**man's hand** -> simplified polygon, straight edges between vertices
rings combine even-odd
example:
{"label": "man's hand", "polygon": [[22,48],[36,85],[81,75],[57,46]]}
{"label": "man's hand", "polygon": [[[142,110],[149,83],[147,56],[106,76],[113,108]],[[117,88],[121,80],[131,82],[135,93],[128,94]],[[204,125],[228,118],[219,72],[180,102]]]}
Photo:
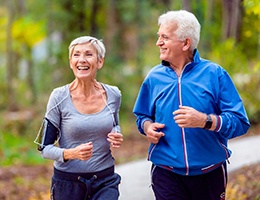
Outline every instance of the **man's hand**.
{"label": "man's hand", "polygon": [[145,121],[147,122],[144,122],[144,131],[146,135],[149,142],[155,144],[157,144],[158,143],[160,138],[165,135],[164,134],[162,131],[159,130],[165,127],[165,125],[160,123],[153,123],[149,121]]}
{"label": "man's hand", "polygon": [[179,127],[183,128],[187,128],[187,127],[191,128],[195,128],[198,127],[202,128],[206,125],[205,124],[207,117],[207,115],[198,111],[191,107],[185,106],[180,106],[179,109],[173,112],[175,122],[177,123]]}

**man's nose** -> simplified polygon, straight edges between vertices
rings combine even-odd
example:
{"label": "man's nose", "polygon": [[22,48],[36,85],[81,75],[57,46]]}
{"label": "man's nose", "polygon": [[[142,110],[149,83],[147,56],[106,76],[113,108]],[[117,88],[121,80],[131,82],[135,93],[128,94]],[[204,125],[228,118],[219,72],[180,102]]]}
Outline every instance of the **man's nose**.
{"label": "man's nose", "polygon": [[162,45],[163,41],[161,37],[159,37],[156,42],[157,47],[158,46]]}

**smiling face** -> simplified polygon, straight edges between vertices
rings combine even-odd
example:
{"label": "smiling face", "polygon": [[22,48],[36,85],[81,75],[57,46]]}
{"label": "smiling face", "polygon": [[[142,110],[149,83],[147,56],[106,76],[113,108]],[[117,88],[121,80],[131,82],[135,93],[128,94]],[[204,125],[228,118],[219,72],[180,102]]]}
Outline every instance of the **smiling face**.
{"label": "smiling face", "polygon": [[163,60],[173,63],[178,62],[178,60],[182,59],[183,55],[183,52],[184,42],[179,40],[175,34],[176,29],[177,31],[177,25],[172,23],[169,24],[161,24],[158,31],[158,39],[156,43],[156,44],[160,49],[160,59]]}
{"label": "smiling face", "polygon": [[104,59],[98,59],[97,51],[91,43],[86,43],[82,44],[78,44],[74,47],[70,60],[70,66],[76,78],[81,79],[92,78],[94,79],[98,70],[102,68],[104,61]]}

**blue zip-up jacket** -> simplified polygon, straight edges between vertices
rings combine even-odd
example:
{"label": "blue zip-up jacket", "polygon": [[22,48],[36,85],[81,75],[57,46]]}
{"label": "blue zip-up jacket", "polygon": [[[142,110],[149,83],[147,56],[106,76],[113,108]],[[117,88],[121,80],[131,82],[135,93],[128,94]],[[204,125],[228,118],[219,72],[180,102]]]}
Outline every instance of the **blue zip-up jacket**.
{"label": "blue zip-up jacket", "polygon": [[[139,131],[144,135],[143,124],[147,120],[164,124],[166,126],[160,131],[164,132],[165,136],[161,137],[158,143],[150,145],[148,159],[157,166],[164,167],[182,175],[196,175],[206,173],[216,168],[231,156],[231,152],[227,147],[227,140],[242,135],[248,131],[250,124],[242,101],[234,84],[225,69],[213,62],[200,58],[198,50],[195,50],[193,60],[184,67],[182,74],[178,77],[174,70],[164,61],[151,70],[145,79],[140,89],[133,111],[137,118],[136,123]],[[203,113],[217,115],[220,122],[216,130],[212,131],[200,128],[180,128],[174,121],[172,112],[179,109],[179,105],[192,107],[197,110]]]}

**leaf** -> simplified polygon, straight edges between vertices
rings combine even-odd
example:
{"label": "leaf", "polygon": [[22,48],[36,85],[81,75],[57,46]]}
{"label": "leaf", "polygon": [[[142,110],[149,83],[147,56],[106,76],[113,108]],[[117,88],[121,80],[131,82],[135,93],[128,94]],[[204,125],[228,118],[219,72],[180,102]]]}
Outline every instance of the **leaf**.
{"label": "leaf", "polygon": [[31,18],[32,17],[25,16],[21,18],[20,18],[13,23],[12,30],[12,37],[19,42],[27,44],[29,47],[33,47],[34,45],[40,41],[45,38],[46,34],[45,25],[45,21],[41,20],[42,21],[36,21]]}
{"label": "leaf", "polygon": [[244,6],[246,10],[246,12],[250,13],[249,14],[251,13],[255,15],[258,15],[260,18],[260,1],[258,0],[245,0],[244,2]]}

